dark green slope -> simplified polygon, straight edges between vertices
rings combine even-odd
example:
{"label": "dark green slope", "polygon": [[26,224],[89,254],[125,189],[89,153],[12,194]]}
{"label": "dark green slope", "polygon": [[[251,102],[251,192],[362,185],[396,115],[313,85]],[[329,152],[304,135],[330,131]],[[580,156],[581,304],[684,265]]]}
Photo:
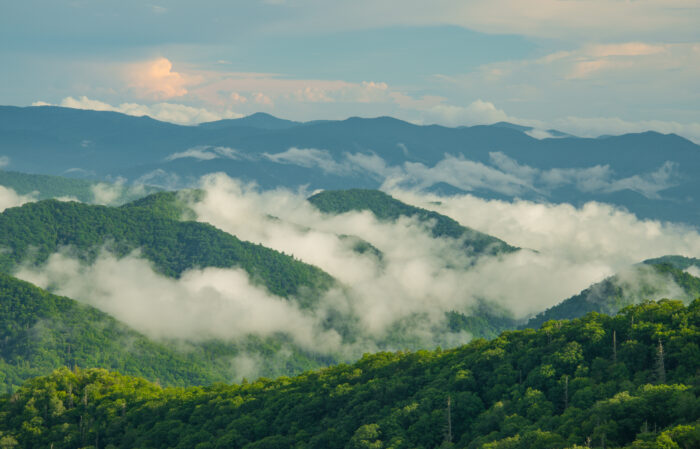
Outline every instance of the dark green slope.
{"label": "dark green slope", "polygon": [[543,329],[506,332],[493,341],[477,340],[456,350],[369,354],[353,365],[339,365],[292,378],[264,379],[240,385],[165,390],[141,380],[102,370],[72,371],[65,369],[29,382],[14,395],[0,399],[0,437],[7,447],[102,448],[335,448],[386,448],[553,449],[599,447],[636,449],[657,448],[697,448],[700,444],[700,405],[698,381],[700,366],[700,300],[685,307],[681,302],[667,300],[628,307],[615,317],[592,313],[578,320],[548,323]]}
{"label": "dark green slope", "polygon": [[68,298],[53,295],[30,284],[0,273],[0,392],[21,384],[28,378],[47,374],[61,366],[97,367],[118,370],[127,374],[144,377],[153,381],[158,380],[166,385],[183,385],[204,384],[227,379],[163,345],[154,342],[104,313]]}
{"label": "dark green slope", "polygon": [[37,199],[45,199],[59,197],[73,197],[83,202],[90,202],[94,200],[94,196],[91,188],[98,183],[93,181],[46,175],[30,174],[0,170],[0,185],[11,188],[20,195],[25,195],[37,192]]}
{"label": "dark green slope", "polygon": [[231,341],[215,340],[200,341],[158,340],[150,339],[95,308],[81,304],[69,298],[53,295],[28,283],[0,273],[0,394],[15,389],[30,377],[48,374],[61,366],[70,366],[108,368],[132,375],[141,376],[168,386],[185,386],[209,384],[216,381],[229,381],[242,378],[232,363],[233,358],[241,355],[256,356],[258,372],[268,376],[295,373],[333,363],[330,359],[306,353],[295,347],[282,335],[269,338],[250,336]]}
{"label": "dark green slope", "polygon": [[394,221],[401,217],[413,217],[422,222],[430,223],[432,235],[436,238],[441,238],[445,237],[462,240],[465,247],[469,249],[473,254],[495,254],[512,252],[518,249],[499,239],[461,225],[451,218],[436,212],[412,206],[395,199],[389,195],[377,190],[352,189],[348,190],[324,191],[312,196],[308,200],[321,211],[325,213],[338,214],[353,211],[370,210],[379,220]]}
{"label": "dark green slope", "polygon": [[90,180],[38,174],[32,174],[0,170],[0,185],[12,189],[20,195],[26,195],[33,194],[38,200],[65,197],[71,197],[86,203],[92,203],[96,202],[94,188],[100,184],[106,184],[119,193],[116,203],[122,203],[133,200],[146,194],[156,192],[158,188],[151,186],[143,186],[139,189],[131,189],[128,185],[101,183]]}
{"label": "dark green slope", "polygon": [[[178,276],[187,269],[199,267],[241,267],[249,273],[254,281],[266,286],[272,293],[286,297],[298,295],[304,290],[311,295],[329,286],[333,281],[329,275],[317,268],[265,247],[243,241],[208,224],[191,221],[180,221],[174,218],[172,198],[175,194],[163,193],[118,208],[48,200],[5,210],[0,216],[0,247],[6,249],[0,255],[0,268],[7,273],[28,258],[39,264],[63,247],[70,246],[86,259],[94,258],[101,247],[106,246],[118,255],[124,255],[140,247],[143,256],[152,261],[157,270],[168,276]],[[313,298],[298,298],[307,302]]]}
{"label": "dark green slope", "polygon": [[590,312],[604,313],[613,315],[625,306],[668,294],[672,292],[675,298],[688,302],[693,299],[700,297],[700,279],[683,271],[697,260],[678,256],[667,256],[662,258],[649,260],[632,267],[624,273],[617,274],[591,286],[580,293],[542,312],[528,321],[524,327],[537,328],[548,320],[571,319],[580,317]]}

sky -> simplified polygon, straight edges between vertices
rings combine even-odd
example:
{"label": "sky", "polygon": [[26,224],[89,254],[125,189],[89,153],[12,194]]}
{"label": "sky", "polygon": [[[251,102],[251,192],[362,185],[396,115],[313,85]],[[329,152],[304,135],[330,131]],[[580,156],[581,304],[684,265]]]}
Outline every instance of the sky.
{"label": "sky", "polygon": [[584,136],[653,130],[676,133],[700,142],[700,3],[696,0],[383,0],[204,0],[200,1],[0,0],[0,104],[24,106],[49,104],[90,109],[112,110],[184,124],[238,117],[261,111],[292,120],[338,119],[389,115],[416,123],[455,126],[510,121],[544,130],[552,128]]}

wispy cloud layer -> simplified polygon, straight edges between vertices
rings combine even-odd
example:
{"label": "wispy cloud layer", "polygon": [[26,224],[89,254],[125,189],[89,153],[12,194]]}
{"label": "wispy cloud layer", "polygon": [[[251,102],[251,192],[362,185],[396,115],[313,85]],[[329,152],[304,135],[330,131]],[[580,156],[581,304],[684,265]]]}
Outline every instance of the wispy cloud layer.
{"label": "wispy cloud layer", "polygon": [[190,158],[198,160],[211,160],[220,158],[231,159],[239,159],[245,156],[237,150],[227,147],[223,147],[219,146],[215,147],[207,146],[200,146],[196,147],[190,148],[182,152],[173,153],[165,158],[169,161],[180,159]]}
{"label": "wispy cloud layer", "polygon": [[[243,115],[231,111],[227,111],[223,113],[216,113],[206,109],[189,106],[183,104],[167,103],[156,103],[151,105],[132,103],[123,103],[116,106],[97,100],[90,99],[84,95],[78,98],[67,97],[62,100],[59,105],[65,107],[80,109],[103,111],[112,111],[135,116],[148,116],[158,120],[180,124],[189,125],[218,120],[226,118],[238,118]],[[52,104],[42,101],[33,102],[33,106],[45,106]]]}
{"label": "wispy cloud layer", "polygon": [[[268,246],[317,266],[334,276],[342,284],[323,295],[313,310],[300,308],[295,301],[273,296],[240,269],[192,268],[178,279],[164,278],[136,253],[120,259],[104,251],[91,266],[69,256],[67,252],[53,255],[44,266],[24,266],[18,276],[98,307],[150,336],[200,341],[211,338],[236,339],[249,335],[265,337],[284,334],[297,346],[318,353],[352,359],[367,351],[410,346],[457,345],[472,338],[466,332],[450,332],[445,323],[445,311],[471,312],[483,302],[520,318],[536,313],[641,260],[667,254],[700,255],[700,236],[695,230],[660,222],[639,220],[632,215],[603,204],[590,203],[580,208],[524,202],[487,201],[468,195],[445,198],[398,190],[391,192],[403,201],[450,215],[462,223],[528,249],[497,257],[475,258],[456,241],[433,238],[428,225],[405,217],[395,222],[380,222],[369,212],[351,212],[339,215],[323,215],[306,201],[309,192],[282,190],[263,191],[220,174],[202,178],[203,200],[192,205],[199,219],[243,239]],[[382,256],[353,250],[359,238],[381,250]],[[661,294],[680,292],[669,279],[655,279],[669,285]],[[253,361],[239,361],[253,371]],[[353,338],[342,337],[352,331]]]}
{"label": "wispy cloud layer", "polygon": [[401,165],[390,166],[378,155],[370,153],[346,153],[337,161],[327,150],[291,148],[284,152],[264,155],[269,161],[320,169],[328,175],[349,175],[354,172],[374,175],[383,185],[383,189],[425,189],[439,183],[446,183],[465,191],[486,190],[512,196],[531,194],[546,197],[555,189],[571,186],[584,193],[610,193],[629,189],[650,198],[660,198],[661,192],[679,184],[678,164],[666,161],[656,171],[618,178],[610,165],[599,165],[583,168],[555,168],[544,170],[522,164],[500,152],[490,152],[490,165],[460,156],[447,155],[435,165],[431,166],[415,162],[407,162]]}

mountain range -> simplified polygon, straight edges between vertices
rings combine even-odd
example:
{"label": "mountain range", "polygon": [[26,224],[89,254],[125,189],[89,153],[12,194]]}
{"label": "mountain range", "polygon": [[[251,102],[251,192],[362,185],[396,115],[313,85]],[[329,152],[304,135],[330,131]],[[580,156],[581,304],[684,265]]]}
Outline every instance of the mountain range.
{"label": "mountain range", "polygon": [[[650,133],[582,138],[551,130],[546,134],[508,123],[454,128],[415,125],[387,117],[299,123],[262,114],[192,126],[180,126],[122,114],[51,107],[0,107],[0,374],[0,448],[228,447],[263,448],[462,448],[477,449],[617,447],[690,449],[700,445],[697,387],[700,260],[691,256],[697,246],[700,147],[678,136]],[[552,206],[557,203],[578,205],[597,200],[667,224],[639,221],[625,214],[603,215],[603,223],[574,224],[562,212],[583,220],[595,210]],[[508,223],[507,206],[529,216],[517,226],[539,226],[557,247],[492,224]],[[650,245],[644,260],[624,266],[638,256],[587,253],[609,249],[585,241],[598,238],[613,251],[633,251],[631,245]],[[489,213],[482,198],[493,199],[489,229],[474,215]],[[556,209],[554,220],[542,211]]]}
{"label": "mountain range", "polygon": [[[238,356],[255,354],[262,366],[255,372],[266,375],[285,374],[346,360],[342,353],[310,353],[283,333],[261,338],[252,333],[234,338],[212,337],[196,339],[148,336],[100,310],[65,297],[59,297],[9,275],[28,268],[40,272],[54,254],[67,254],[89,265],[107,252],[121,259],[137,249],[159,275],[178,279],[187,270],[210,267],[241,268],[268,293],[296,302],[303,309],[315,314],[322,296],[339,282],[322,270],[268,248],[240,240],[208,224],[192,221],[195,206],[206,192],[196,191],[158,192],[118,207],[46,200],[8,209],[0,214],[0,244],[7,250],[2,253],[2,311],[0,318],[5,332],[2,353],[4,389],[14,389],[29,376],[46,374],[61,365],[116,369],[168,385],[197,385],[241,377],[241,371],[230,363]],[[700,265],[697,259],[676,256],[650,260],[592,286],[524,323],[489,301],[469,310],[446,310],[443,327],[432,328],[439,340],[467,331],[473,336],[493,338],[503,331],[523,326],[537,328],[551,319],[574,319],[593,311],[612,315],[622,308],[652,298],[669,296],[689,302],[700,295],[700,280],[688,271]],[[355,189],[317,193],[307,201],[325,214],[336,215],[365,210],[381,221],[392,222],[403,217],[426,224],[433,239],[455,241],[471,257],[499,258],[520,250],[499,239],[465,227],[445,215],[408,205],[380,191]],[[422,343],[411,338],[410,324],[421,317],[411,315],[380,344],[390,348],[419,349]],[[324,328],[338,330],[349,342],[358,338],[351,313],[337,311],[325,321]],[[370,248],[381,261],[382,251],[359,239],[361,252]],[[278,360],[281,353],[286,353],[284,362]]]}
{"label": "mountain range", "polygon": [[388,117],[300,122],[290,121],[259,113],[245,118],[184,126],[160,122],[147,117],[134,117],[112,112],[77,110],[50,106],[21,108],[0,106],[0,153],[7,169],[29,173],[78,176],[96,180],[125,180],[173,188],[193,186],[202,174],[222,171],[233,177],[257,183],[264,188],[307,186],[311,189],[332,189],[396,187],[449,194],[471,193],[487,198],[518,199],[579,205],[589,201],[604,201],[626,209],[643,218],[700,225],[699,198],[700,146],[680,136],[653,132],[585,138],[550,131],[551,138],[538,139],[531,136],[529,128],[499,122],[495,125],[450,128],[436,125],[420,126]]}

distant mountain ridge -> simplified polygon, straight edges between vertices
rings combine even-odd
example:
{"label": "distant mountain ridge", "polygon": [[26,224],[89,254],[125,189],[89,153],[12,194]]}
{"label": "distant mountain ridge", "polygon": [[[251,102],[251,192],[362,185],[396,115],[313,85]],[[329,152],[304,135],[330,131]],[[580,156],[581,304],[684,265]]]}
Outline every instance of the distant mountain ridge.
{"label": "distant mountain ridge", "polygon": [[221,129],[237,127],[247,127],[271,130],[286,129],[305,124],[303,123],[278,118],[266,113],[259,112],[245,117],[234,119],[227,119],[202,123],[197,126],[202,128],[213,129]]}
{"label": "distant mountain ridge", "polygon": [[700,225],[700,178],[700,146],[676,135],[651,132],[596,138],[581,138],[550,131],[556,138],[535,139],[526,127],[506,123],[452,128],[435,125],[416,125],[389,117],[296,122],[260,113],[243,118],[206,123],[196,126],[182,126],[111,112],[78,110],[47,106],[22,108],[5,106],[0,107],[0,156],[7,157],[9,170],[55,175],[68,174],[98,180],[119,178],[172,188],[191,187],[202,174],[221,171],[245,181],[254,181],[263,188],[307,186],[312,189],[380,188],[385,182],[394,182],[398,187],[450,193],[468,192],[488,198],[512,199],[516,198],[578,205],[588,201],[609,202],[643,217]]}

